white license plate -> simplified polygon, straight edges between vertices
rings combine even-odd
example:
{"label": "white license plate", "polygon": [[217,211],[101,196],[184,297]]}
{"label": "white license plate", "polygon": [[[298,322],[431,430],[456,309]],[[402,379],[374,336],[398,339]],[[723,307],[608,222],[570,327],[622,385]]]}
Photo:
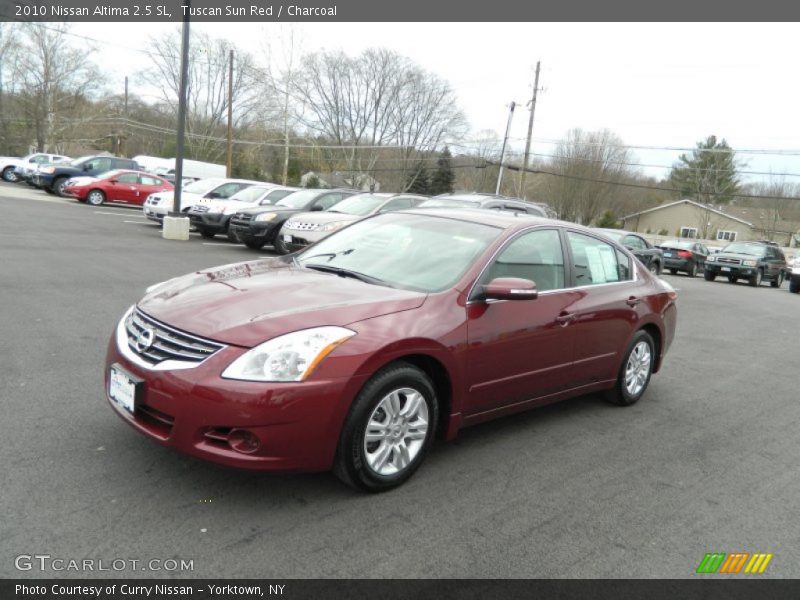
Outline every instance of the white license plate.
{"label": "white license plate", "polygon": [[730,272],[731,270],[731,268],[729,267],[723,267],[719,270],[721,270],[721,272]]}
{"label": "white license plate", "polygon": [[283,241],[287,243],[291,243],[292,241],[292,235],[286,234],[284,234],[283,237]]}
{"label": "white license plate", "polygon": [[672,257],[673,255],[673,254],[669,252],[665,252],[664,255],[664,257]]}
{"label": "white license plate", "polygon": [[109,384],[109,395],[117,404],[131,413],[134,413],[135,406],[136,382],[132,380],[130,376],[115,365],[110,367]]}

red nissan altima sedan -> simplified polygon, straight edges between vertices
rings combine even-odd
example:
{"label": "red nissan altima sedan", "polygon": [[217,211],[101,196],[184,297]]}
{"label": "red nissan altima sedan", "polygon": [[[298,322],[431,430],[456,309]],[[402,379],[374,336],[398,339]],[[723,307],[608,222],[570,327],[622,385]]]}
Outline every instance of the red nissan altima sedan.
{"label": "red nissan altima sedan", "polygon": [[109,403],[128,424],[152,439],[197,457],[231,466],[262,470],[334,471],[344,482],[366,491],[388,490],[407,480],[420,465],[434,438],[452,439],[461,427],[586,393],[602,391],[615,403],[628,406],[641,398],[671,344],[676,326],[676,293],[668,283],[653,276],[624,248],[582,226],[537,217],[472,210],[433,209],[381,214],[349,226],[297,254],[212,268],[156,284],[124,314],[108,344],[105,387]]}

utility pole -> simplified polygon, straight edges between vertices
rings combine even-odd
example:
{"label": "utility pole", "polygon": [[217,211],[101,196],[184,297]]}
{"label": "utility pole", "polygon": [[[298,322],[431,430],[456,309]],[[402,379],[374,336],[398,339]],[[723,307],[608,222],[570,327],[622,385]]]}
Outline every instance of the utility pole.
{"label": "utility pole", "polygon": [[503,173],[504,158],[507,142],[509,135],[515,107],[515,103],[513,100],[510,105],[510,109],[506,131],[501,151],[500,162],[500,167],[496,187],[496,194],[500,194],[500,191]]}
{"label": "utility pole", "polygon": [[526,193],[525,184],[529,160],[529,156],[532,136],[535,109],[537,97],[540,68],[540,61],[537,61],[535,75],[535,79],[532,98],[530,102],[530,113],[525,151],[524,157],[524,161],[520,184],[523,200],[526,200]]}
{"label": "utility pole", "polygon": [[234,52],[231,48],[229,55],[228,100],[228,108],[227,139],[227,154],[226,171],[228,179],[232,177],[233,144],[232,137],[232,114],[233,92],[233,74]]}
{"label": "utility pole", "polygon": [[128,103],[128,76],[125,76],[124,83],[124,108],[123,112],[124,120],[121,134],[118,146],[119,146],[117,153],[121,156],[124,156],[124,147],[127,136]]}

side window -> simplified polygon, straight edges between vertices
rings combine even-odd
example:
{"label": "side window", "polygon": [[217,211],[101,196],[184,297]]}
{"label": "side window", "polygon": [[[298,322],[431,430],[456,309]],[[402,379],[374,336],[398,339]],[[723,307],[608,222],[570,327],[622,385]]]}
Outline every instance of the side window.
{"label": "side window", "polygon": [[125,173],[117,176],[117,181],[121,183],[134,184],[138,183],[138,175],[131,173]]}
{"label": "side window", "polygon": [[565,276],[563,255],[558,231],[554,229],[543,229],[523,234],[515,238],[502,250],[493,263],[485,272],[479,284],[484,285],[499,277],[515,277],[534,281],[539,291],[544,291],[563,288],[565,284]]}
{"label": "side window", "polygon": [[247,185],[240,183],[234,182],[230,182],[220,186],[213,190],[214,197],[218,198],[227,199],[241,189],[247,187]]}
{"label": "side window", "polygon": [[95,173],[101,173],[107,171],[111,169],[111,159],[107,158],[100,158],[93,160],[87,164],[88,170]]}
{"label": "side window", "polygon": [[[48,161],[48,157],[44,155],[37,155],[28,160],[30,163],[39,164],[47,163]],[[57,157],[54,157],[54,161],[55,159]]]}
{"label": "side window", "polygon": [[409,198],[397,198],[390,201],[381,208],[379,212],[387,212],[405,209],[413,207],[414,201]]}
{"label": "side window", "polygon": [[140,181],[142,185],[154,186],[163,185],[161,181],[149,176],[141,176]]}
{"label": "side window", "polygon": [[595,285],[624,281],[632,279],[632,271],[631,262],[628,256],[611,245],[598,239],[582,234],[569,231],[567,235],[574,263],[576,286]]}
{"label": "side window", "polygon": [[647,248],[647,247],[643,240],[636,236],[631,235],[623,237],[623,245],[639,250],[643,250]]}
{"label": "side window", "polygon": [[274,204],[284,197],[294,192],[290,190],[275,190],[270,192],[260,201],[259,205],[269,205]]}
{"label": "side window", "polygon": [[341,193],[331,193],[333,194],[328,194],[320,198],[314,203],[315,205],[321,207],[322,210],[326,210],[334,205],[343,198]]}

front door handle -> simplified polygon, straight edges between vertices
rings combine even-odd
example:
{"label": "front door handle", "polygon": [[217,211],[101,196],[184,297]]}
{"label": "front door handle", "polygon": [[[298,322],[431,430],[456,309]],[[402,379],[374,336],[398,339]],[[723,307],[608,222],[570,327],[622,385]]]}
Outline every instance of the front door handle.
{"label": "front door handle", "polygon": [[566,326],[570,323],[575,320],[576,316],[574,313],[562,312],[556,317],[556,321],[562,326]]}

